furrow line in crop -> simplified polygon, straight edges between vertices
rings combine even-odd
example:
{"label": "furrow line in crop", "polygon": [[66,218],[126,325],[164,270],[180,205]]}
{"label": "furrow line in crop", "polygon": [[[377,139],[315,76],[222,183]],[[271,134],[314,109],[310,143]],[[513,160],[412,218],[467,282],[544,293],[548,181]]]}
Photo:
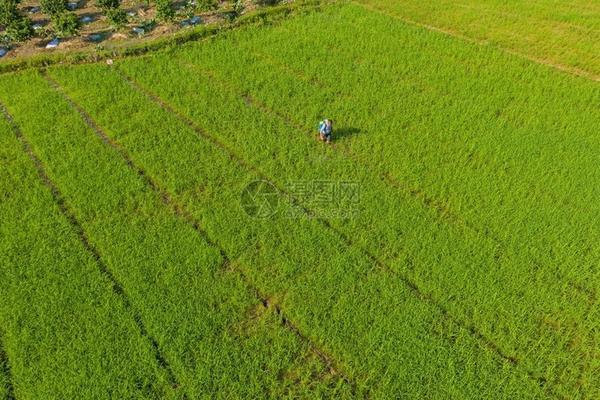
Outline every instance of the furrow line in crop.
{"label": "furrow line in crop", "polygon": [[5,385],[6,395],[6,400],[14,400],[16,399],[14,391],[12,371],[11,370],[10,361],[4,347],[3,343],[1,331],[0,332],[0,374],[4,375],[6,379]]}
{"label": "furrow line in crop", "polygon": [[109,281],[115,294],[120,298],[126,308],[132,315],[141,335],[149,341],[153,349],[155,358],[159,366],[166,371],[170,384],[175,388],[179,386],[179,382],[166,358],[163,354],[157,341],[148,331],[144,324],[141,316],[132,303],[122,285],[116,278],[112,272],[104,262],[100,253],[94,245],[89,240],[85,231],[61,193],[57,187],[47,174],[46,169],[41,160],[35,153],[31,145],[8,111],[4,104],[0,103],[0,110],[7,120],[25,152],[33,163],[41,180],[50,191],[53,199],[60,211],[72,227],[86,251],[90,253],[97,264],[100,271]]}
{"label": "furrow line in crop", "polygon": [[250,281],[246,276],[243,271],[228,263],[255,294],[256,298],[260,301],[262,306],[267,310],[272,310],[280,319],[283,325],[302,341],[308,344],[311,350],[321,361],[332,375],[340,377],[351,389],[351,394],[356,395],[357,384],[351,380],[331,355],[321,349],[306,335],[287,317],[279,304],[270,301],[268,297],[257,288],[249,283]]}
{"label": "furrow line in crop", "polygon": [[[379,177],[382,182],[407,194],[420,201],[425,208],[429,208],[435,211],[441,221],[448,220],[453,223],[461,225],[475,234],[483,236],[494,242],[503,253],[508,253],[505,242],[486,226],[478,226],[460,216],[441,201],[430,196],[423,190],[417,187],[412,187],[401,181],[390,173],[374,171],[372,167],[357,157],[349,149],[332,144],[333,148],[338,150],[348,158],[364,167],[368,171]],[[270,116],[275,117],[290,127],[311,137],[313,132],[307,132],[306,128],[292,117],[282,112],[275,110],[260,100],[249,94],[244,92],[236,86],[222,79],[213,71],[193,63],[182,63],[182,65],[197,72],[201,73],[233,94],[241,97],[246,105],[254,108]],[[558,278],[568,283],[571,288],[589,298],[591,302],[595,301],[597,294],[593,289],[585,287],[566,277],[558,271]],[[542,267],[542,263],[529,254],[528,256],[537,269]]]}
{"label": "furrow line in crop", "polygon": [[[111,140],[95,122],[89,115],[64,92],[56,80],[55,80],[44,70],[39,71],[48,82],[64,99],[74,110],[78,112],[85,122],[96,134],[104,143],[113,147],[122,153],[122,150],[114,143]],[[126,164],[137,172],[137,173],[148,186],[160,193],[163,201],[168,201],[169,199],[164,197],[165,195],[156,187],[154,182],[145,174],[145,172],[136,167],[128,157],[124,157]]]}
{"label": "furrow line in crop", "polygon": [[58,82],[48,75],[45,70],[41,73],[49,83],[65,100],[73,109],[77,111],[85,122],[106,145],[114,149],[131,169],[135,171],[148,186],[159,195],[165,205],[171,208],[175,214],[191,226],[197,234],[211,246],[218,250],[223,261],[221,266],[224,270],[229,267],[237,273],[248,289],[255,293],[255,296],[267,310],[273,310],[281,320],[283,325],[300,339],[306,343],[316,356],[320,358],[331,374],[339,376],[355,392],[356,385],[348,376],[334,359],[334,358],[321,349],[307,336],[300,331],[297,327],[285,314],[280,305],[270,302],[267,297],[252,283],[240,269],[235,267],[229,256],[221,245],[211,238],[207,232],[201,227],[199,221],[182,205],[157,182],[142,168],[136,164],[127,151],[118,143],[109,137],[103,130],[83,108],[67,95]]}
{"label": "furrow line in crop", "polygon": [[[249,52],[256,59],[278,68],[282,71],[304,82],[311,82],[313,78],[309,77],[305,73],[290,66],[283,61],[273,60],[269,54],[254,49]],[[447,92],[443,92],[436,88],[432,87],[424,82],[419,80],[410,82],[413,87],[423,92],[427,92],[436,98],[440,98],[449,94]],[[582,210],[581,207],[565,198],[561,199],[553,192],[542,190],[545,195],[555,204],[560,204],[570,207],[576,212],[586,212],[586,210]],[[342,93],[332,88],[331,85],[319,80],[319,87],[328,91],[334,97],[352,99],[354,95],[346,93]],[[486,157],[478,156],[480,160],[493,167],[498,169],[498,164]],[[242,52],[247,52],[248,50],[232,42],[232,44]],[[302,130],[306,129],[301,124],[296,122],[295,125],[297,129]],[[528,181],[529,185],[536,186],[535,182]],[[189,64],[193,67],[199,68],[198,64]],[[384,176],[384,179],[394,179],[393,177]],[[524,181],[527,177],[521,177]],[[286,116],[287,120],[292,118]],[[399,80],[404,81],[401,77]],[[501,116],[498,118],[506,118]]]}
{"label": "furrow line in crop", "polygon": [[297,198],[287,191],[276,181],[268,176],[256,166],[238,154],[226,144],[213,135],[210,134],[196,123],[159,96],[145,88],[118,67],[114,67],[117,73],[136,90],[144,95],[163,109],[173,115],[196,133],[199,137],[208,141],[216,147],[227,153],[229,157],[243,167],[254,173],[277,188],[278,192],[292,201],[293,205],[297,206],[309,217],[314,219],[325,228],[330,230],[338,236],[345,245],[357,249],[381,270],[400,279],[416,298],[435,307],[445,318],[464,329],[484,347],[493,352],[501,360],[515,367],[522,368],[528,377],[538,383],[546,392],[553,392],[545,378],[537,376],[527,369],[521,367],[517,357],[506,353],[492,340],[486,336],[472,324],[456,317],[439,301],[430,294],[425,292],[408,276],[394,270],[375,255],[355,242],[346,234],[326,220],[320,217],[312,210],[303,205]]}
{"label": "furrow line in crop", "polygon": [[[347,149],[339,147],[332,143],[332,147],[339,150],[348,158],[364,167],[374,175],[378,175],[381,180],[420,200],[426,207],[433,208],[441,218],[447,217],[472,229],[478,233],[482,233],[466,221],[461,218],[441,202],[427,195],[422,189],[418,188],[410,187],[392,176],[388,173],[379,173],[375,171],[368,165],[359,159]],[[275,117],[293,129],[312,137],[312,132],[307,132],[300,122],[296,121],[291,117],[270,107],[258,99],[242,91],[234,85],[226,82],[210,70],[191,63],[182,64],[195,71],[203,74],[233,94],[241,97],[246,105],[255,108],[267,115]],[[496,242],[500,242],[500,239],[490,234],[486,231],[485,235],[491,238]]]}
{"label": "furrow line in crop", "polygon": [[[486,40],[482,40],[473,38],[452,30],[438,27],[428,24],[416,21],[410,19],[381,9],[370,4],[366,4],[359,1],[352,0],[352,3],[357,5],[367,10],[401,21],[405,23],[432,31],[440,33],[478,45],[485,46],[491,46],[490,42]],[[600,76],[585,70],[552,62],[542,59],[508,48],[497,46],[493,47],[513,56],[519,57],[538,64],[544,65],[559,71],[594,81],[600,81]]]}

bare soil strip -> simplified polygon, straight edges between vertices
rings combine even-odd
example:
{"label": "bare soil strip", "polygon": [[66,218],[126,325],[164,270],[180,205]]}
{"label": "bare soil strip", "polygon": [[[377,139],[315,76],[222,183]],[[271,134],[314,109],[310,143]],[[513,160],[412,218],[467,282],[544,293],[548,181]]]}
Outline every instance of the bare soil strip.
{"label": "bare soil strip", "polygon": [[[353,0],[352,3],[365,9],[388,17],[393,18],[408,24],[444,34],[472,43],[484,46],[491,46],[488,41],[473,38],[452,30],[431,25],[415,21],[399,15],[386,11],[374,6]],[[532,62],[544,65],[562,72],[577,76],[594,81],[599,82],[600,76],[588,71],[577,68],[556,63],[533,56],[508,48],[497,46],[492,46],[508,54],[522,58]]]}
{"label": "bare soil strip", "polygon": [[[224,249],[214,240],[207,233],[200,225],[199,221],[181,204],[176,201],[173,197],[154,180],[150,177],[146,171],[135,163],[129,154],[121,145],[110,138],[85,110],[66,94],[59,84],[44,71],[43,75],[53,88],[79,113],[86,123],[101,139],[107,145],[117,151],[129,167],[135,171],[151,189],[159,195],[165,205],[171,208],[176,215],[190,225],[209,245],[218,250],[223,260],[222,269],[230,268],[238,274],[248,289],[253,292],[264,308],[275,312],[281,320],[283,325],[293,333],[310,348],[313,353],[318,356],[332,375],[338,376],[355,391],[356,385],[342,370],[332,356],[317,346],[309,337],[302,333],[292,321],[287,317],[282,309],[278,304],[270,302],[268,298],[255,286],[251,282],[240,269],[236,268]],[[133,81],[127,80],[131,85],[135,85]]]}
{"label": "bare soil strip", "polygon": [[42,162],[33,150],[31,145],[15,122],[5,106],[0,103],[0,109],[8,121],[21,144],[25,153],[27,154],[34,164],[40,178],[50,191],[54,200],[63,216],[67,219],[74,230],[83,246],[93,257],[98,266],[101,273],[108,279],[112,286],[113,292],[120,297],[125,307],[132,315],[139,330],[141,335],[147,339],[151,345],[158,365],[166,371],[170,384],[175,388],[179,387],[180,385],[167,360],[160,349],[158,342],[147,330],[139,313],[132,304],[121,283],[117,280],[113,274],[103,261],[99,252],[90,242],[82,226],[60,192],[58,188],[46,173],[46,170]]}
{"label": "bare soil strip", "polygon": [[472,324],[456,317],[440,302],[429,294],[422,291],[414,281],[404,274],[394,270],[369,251],[353,241],[347,235],[303,205],[299,200],[260,170],[260,169],[237,154],[224,143],[200,127],[193,121],[178,111],[157,95],[148,91],[122,70],[115,68],[125,81],[129,82],[132,87],[145,95],[166,111],[174,115],[181,121],[196,132],[200,137],[207,140],[215,146],[228,154],[230,158],[241,166],[255,173],[262,179],[273,185],[282,194],[288,198],[309,217],[317,221],[326,228],[333,232],[349,247],[357,249],[363,253],[372,263],[385,272],[396,277],[406,285],[416,298],[436,308],[448,320],[464,329],[485,348],[493,352],[500,360],[523,370],[528,376],[553,397],[555,397],[552,389],[545,378],[537,376],[527,369],[521,367],[519,359],[515,356],[506,353],[492,340],[487,337]]}

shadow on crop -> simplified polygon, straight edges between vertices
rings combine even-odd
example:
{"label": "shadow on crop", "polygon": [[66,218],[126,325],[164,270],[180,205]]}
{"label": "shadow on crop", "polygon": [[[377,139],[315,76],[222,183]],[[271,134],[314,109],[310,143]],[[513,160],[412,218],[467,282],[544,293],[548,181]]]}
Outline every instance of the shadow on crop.
{"label": "shadow on crop", "polygon": [[335,129],[334,134],[334,140],[339,141],[343,140],[352,136],[360,134],[362,131],[361,129],[353,127],[343,127],[341,128]]}

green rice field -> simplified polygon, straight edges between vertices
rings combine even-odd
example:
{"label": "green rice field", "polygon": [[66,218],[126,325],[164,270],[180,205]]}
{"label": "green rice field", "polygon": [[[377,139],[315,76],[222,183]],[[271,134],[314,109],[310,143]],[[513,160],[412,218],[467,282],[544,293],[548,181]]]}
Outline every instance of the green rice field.
{"label": "green rice field", "polygon": [[[283,18],[267,18],[196,41],[134,57],[114,59],[114,63],[63,64],[0,74],[0,399],[150,398],[289,399],[600,399],[600,53],[600,5],[584,1],[390,1],[360,0],[306,4]],[[326,116],[334,120],[334,142],[328,146],[316,139],[317,123]]]}

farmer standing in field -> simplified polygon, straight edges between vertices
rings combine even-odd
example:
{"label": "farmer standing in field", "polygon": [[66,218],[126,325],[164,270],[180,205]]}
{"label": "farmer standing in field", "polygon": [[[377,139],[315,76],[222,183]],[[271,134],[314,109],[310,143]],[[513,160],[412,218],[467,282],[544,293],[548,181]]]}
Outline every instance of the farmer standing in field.
{"label": "farmer standing in field", "polygon": [[331,143],[332,135],[332,121],[328,119],[325,119],[319,123],[319,133],[320,139],[321,141],[325,141],[327,143]]}

